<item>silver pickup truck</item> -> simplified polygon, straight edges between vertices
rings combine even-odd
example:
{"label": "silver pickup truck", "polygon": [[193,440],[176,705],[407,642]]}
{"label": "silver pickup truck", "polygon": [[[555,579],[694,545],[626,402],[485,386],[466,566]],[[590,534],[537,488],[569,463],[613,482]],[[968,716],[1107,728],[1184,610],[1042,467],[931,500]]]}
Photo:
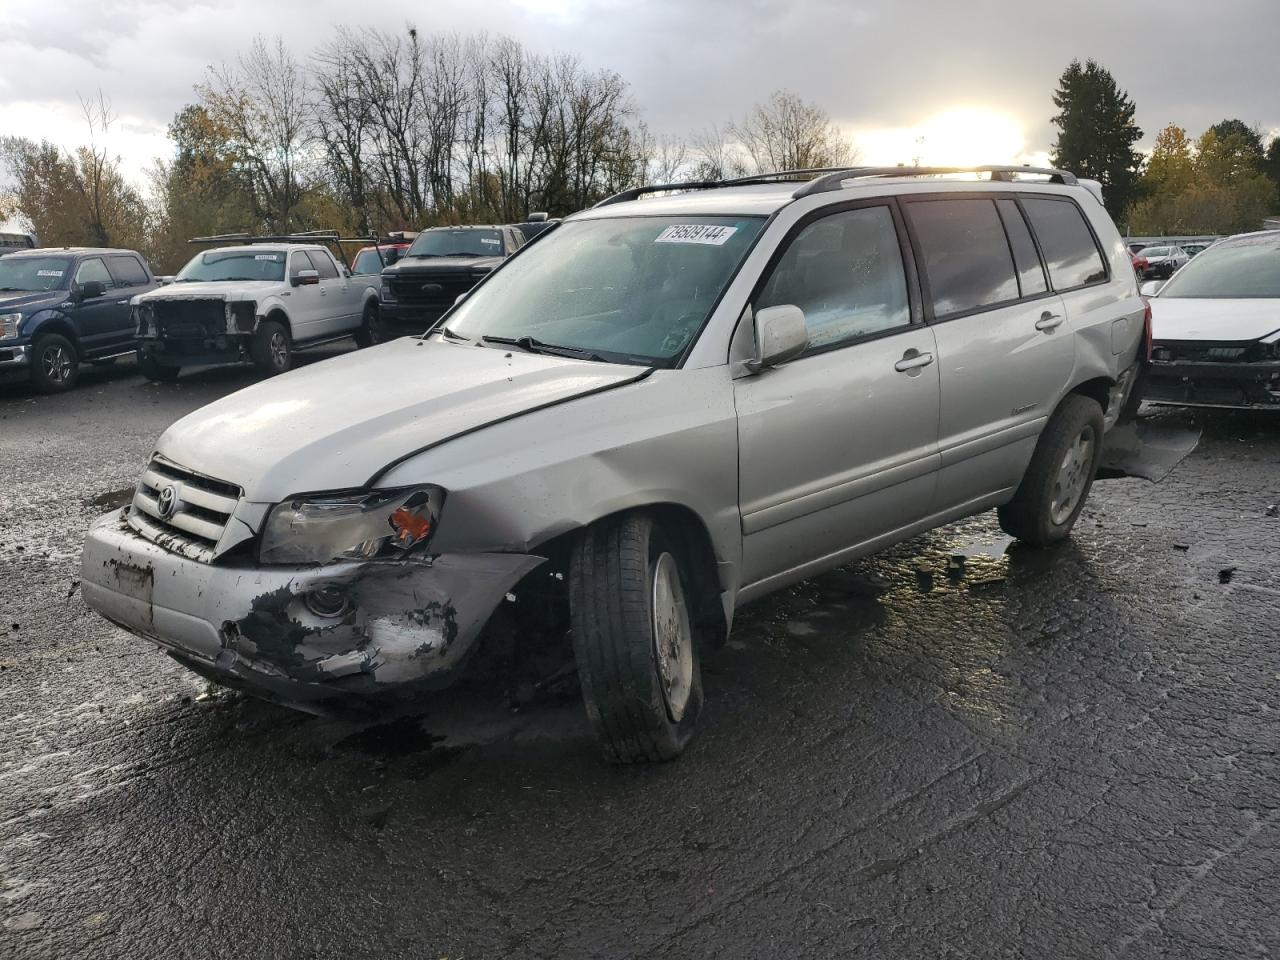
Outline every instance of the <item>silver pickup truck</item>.
{"label": "silver pickup truck", "polygon": [[1034,545],[1067,537],[1091,487],[1103,438],[1124,407],[1144,345],[1144,308],[1124,244],[1096,196],[1063,171],[992,168],[960,177],[929,170],[857,169],[632,190],[566,220],[498,268],[422,338],[404,339],[307,367],[230,395],[176,422],[159,440],[131,504],[93,526],[83,554],[82,594],[93,609],[207,677],[298,707],[398,691],[420,696],[482,665],[497,622],[517,649],[548,629],[572,649],[588,714],[609,761],[671,759],[690,742],[703,703],[699,649],[723,642],[742,603],[960,517],[995,508],[1007,532]]}

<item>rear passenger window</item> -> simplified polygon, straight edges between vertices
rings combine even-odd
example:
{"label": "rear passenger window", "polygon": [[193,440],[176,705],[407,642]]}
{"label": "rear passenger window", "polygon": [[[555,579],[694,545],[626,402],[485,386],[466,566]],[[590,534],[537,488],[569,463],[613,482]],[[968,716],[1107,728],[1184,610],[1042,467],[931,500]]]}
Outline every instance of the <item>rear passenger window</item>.
{"label": "rear passenger window", "polygon": [[934,200],[907,203],[906,207],[922,252],[935,317],[945,317],[1018,299],[1019,288],[1009,244],[992,200],[983,198]]}
{"label": "rear passenger window", "polygon": [[1107,279],[1107,270],[1101,254],[1082,213],[1074,203],[1068,200],[1024,198],[1023,203],[1044,255],[1055,289],[1062,290],[1103,282]]}
{"label": "rear passenger window", "polygon": [[887,206],[875,206],[835,213],[806,226],[789,245],[770,277],[755,308],[791,304],[804,310],[811,350],[833,347],[875,333],[904,326],[911,320],[900,246],[892,214]]}
{"label": "rear passenger window", "polygon": [[1013,253],[1022,297],[1027,297],[1047,292],[1048,286],[1040,259],[1025,221],[1015,201],[1008,199],[995,201]]}
{"label": "rear passenger window", "polygon": [[128,287],[148,284],[149,280],[146,272],[137,258],[132,256],[109,256],[107,260],[107,265],[117,287]]}
{"label": "rear passenger window", "polygon": [[312,263],[318,272],[321,279],[329,279],[337,277],[338,273],[331,257],[327,252],[315,250],[307,252]]}

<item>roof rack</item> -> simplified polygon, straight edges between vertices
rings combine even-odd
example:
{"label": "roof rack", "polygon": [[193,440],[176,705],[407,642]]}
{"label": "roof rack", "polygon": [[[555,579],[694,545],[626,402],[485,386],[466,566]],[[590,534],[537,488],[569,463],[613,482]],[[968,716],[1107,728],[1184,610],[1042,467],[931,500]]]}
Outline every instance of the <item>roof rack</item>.
{"label": "roof rack", "polygon": [[314,230],[282,235],[266,236],[256,236],[245,233],[220,235],[193,238],[187,242],[192,244],[213,243],[228,243],[233,242],[248,245],[263,243],[303,243],[323,241],[341,242],[340,233],[335,230]]}
{"label": "roof rack", "polygon": [[968,167],[845,167],[801,168],[713,181],[692,181],[642,186],[622,191],[598,202],[594,207],[599,207],[634,200],[646,194],[682,190],[698,190],[799,180],[808,181],[792,194],[795,199],[812,194],[837,190],[845,180],[858,178],[927,176],[932,175],[989,173],[992,180],[1012,182],[1016,175],[1033,175],[1048,176],[1053,183],[1075,185],[1078,181],[1073,173],[1053,168],[1007,165],[981,165]]}
{"label": "roof rack", "polygon": [[846,180],[862,178],[886,178],[940,175],[989,173],[993,181],[1012,182],[1016,175],[1033,175],[1048,176],[1053,183],[1075,185],[1078,181],[1073,173],[1053,168],[1007,165],[980,165],[968,167],[854,167],[833,171],[811,180],[792,194],[795,199],[814,194],[838,190]]}

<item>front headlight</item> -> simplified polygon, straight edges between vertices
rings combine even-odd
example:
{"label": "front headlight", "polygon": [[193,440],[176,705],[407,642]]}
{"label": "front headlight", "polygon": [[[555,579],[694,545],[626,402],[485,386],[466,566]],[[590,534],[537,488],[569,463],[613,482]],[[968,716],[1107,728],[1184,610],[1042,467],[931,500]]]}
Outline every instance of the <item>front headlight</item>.
{"label": "front headlight", "polygon": [[380,298],[382,301],[391,302],[396,300],[395,295],[390,283],[383,279],[380,285]]}
{"label": "front headlight", "polygon": [[22,319],[22,314],[18,313],[11,313],[7,314],[0,314],[0,340],[16,339],[18,335],[18,328]]}
{"label": "front headlight", "polygon": [[158,333],[154,317],[154,306],[148,302],[136,305],[133,309],[135,324],[135,335],[139,337],[152,338],[156,337]]}
{"label": "front headlight", "polygon": [[412,551],[425,549],[434,533],[443,503],[444,491],[437,487],[423,486],[389,491],[367,491],[299,498],[273,507],[264,527],[259,550],[259,561],[264,564],[305,564],[401,557]]}

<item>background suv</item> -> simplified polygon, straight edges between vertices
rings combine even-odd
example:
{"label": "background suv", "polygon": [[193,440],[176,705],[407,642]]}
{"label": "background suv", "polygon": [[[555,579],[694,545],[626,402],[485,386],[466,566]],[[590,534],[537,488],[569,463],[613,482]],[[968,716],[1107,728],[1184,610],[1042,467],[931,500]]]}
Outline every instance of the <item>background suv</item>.
{"label": "background suv", "polygon": [[70,389],[77,381],[81,362],[104,362],[133,352],[137,343],[129,305],[131,297],[152,290],[158,285],[145,258],[132,250],[98,248],[56,248],[13,252],[0,259],[0,379],[17,380],[28,379],[41,390],[52,392]]}

